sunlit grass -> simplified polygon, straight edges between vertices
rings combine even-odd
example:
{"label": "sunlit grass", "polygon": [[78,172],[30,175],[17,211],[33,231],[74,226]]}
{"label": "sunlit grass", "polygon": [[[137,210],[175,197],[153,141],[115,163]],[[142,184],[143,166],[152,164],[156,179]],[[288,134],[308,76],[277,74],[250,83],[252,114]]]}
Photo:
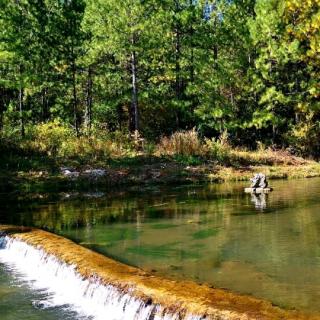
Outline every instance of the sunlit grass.
{"label": "sunlit grass", "polygon": [[[228,135],[224,132],[218,139],[201,139],[195,130],[185,131],[180,131],[168,137],[163,137],[158,143],[142,140],[134,141],[129,134],[121,132],[110,133],[95,131],[89,136],[83,135],[77,138],[72,131],[57,123],[39,125],[28,132],[24,140],[15,135],[3,136],[0,140],[0,178],[6,189],[9,181],[13,181],[12,189],[16,182],[29,183],[35,181],[47,184],[49,179],[54,184],[63,185],[64,178],[61,174],[60,167],[71,167],[78,171],[82,171],[92,168],[101,168],[109,171],[106,178],[100,182],[106,185],[111,184],[170,183],[209,181],[213,182],[222,181],[236,181],[249,180],[254,173],[262,172],[272,179],[282,179],[312,177],[320,176],[320,165],[316,161],[308,160],[292,155],[286,149],[276,150],[266,147],[260,144],[257,150],[248,150],[242,147],[234,147],[228,139]],[[85,185],[86,181],[82,179],[79,183]]]}

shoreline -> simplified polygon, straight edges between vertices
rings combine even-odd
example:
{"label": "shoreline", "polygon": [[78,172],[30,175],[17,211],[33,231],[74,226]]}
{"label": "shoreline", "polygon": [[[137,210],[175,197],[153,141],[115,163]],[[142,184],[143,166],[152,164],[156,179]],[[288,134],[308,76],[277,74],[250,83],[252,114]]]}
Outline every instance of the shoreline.
{"label": "shoreline", "polygon": [[78,167],[69,167],[63,172],[60,170],[53,171],[36,169],[27,171],[9,172],[4,170],[0,171],[0,192],[6,193],[8,191],[29,192],[37,192],[42,190],[57,191],[70,191],[74,190],[81,191],[86,191],[92,189],[109,189],[113,187],[122,187],[175,184],[223,183],[224,182],[248,181],[256,173],[263,172],[269,180],[282,179],[298,179],[305,178],[320,177],[320,164],[313,161],[295,165],[265,165],[243,166],[224,166],[215,164],[205,163],[198,165],[187,165],[179,163],[159,160],[158,162],[135,165],[105,166],[94,167],[86,165]]}
{"label": "shoreline", "polygon": [[160,306],[164,313],[179,315],[182,319],[189,315],[193,315],[210,319],[227,319],[231,320],[242,319],[250,320],[257,319],[272,319],[276,320],[285,319],[306,319],[313,320],[320,319],[320,315],[307,315],[296,311],[284,310],[267,301],[248,296],[236,294],[226,290],[218,289],[204,285],[200,285],[190,281],[172,280],[151,274],[140,269],[123,264],[76,244],[70,240],[62,237],[39,229],[31,228],[0,225],[0,232],[7,235],[11,238],[25,243],[35,248],[43,250],[46,254],[51,255],[63,263],[76,266],[76,272],[86,279],[96,279],[106,286],[113,286],[119,291],[138,299],[147,305],[155,305]]}

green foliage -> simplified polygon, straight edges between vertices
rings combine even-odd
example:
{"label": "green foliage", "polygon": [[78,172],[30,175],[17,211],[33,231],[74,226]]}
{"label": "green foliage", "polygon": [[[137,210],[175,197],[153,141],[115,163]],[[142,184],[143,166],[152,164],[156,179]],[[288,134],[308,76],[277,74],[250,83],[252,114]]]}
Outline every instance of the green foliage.
{"label": "green foliage", "polygon": [[[196,159],[209,156],[222,162],[232,157],[231,146],[244,146],[251,150],[257,147],[257,141],[280,148],[288,147],[306,155],[320,156],[318,144],[320,115],[319,92],[319,57],[320,1],[272,0],[196,1],[82,0],[60,1],[51,0],[29,1],[2,0],[0,4],[0,128],[3,136],[25,135],[30,138],[41,137],[42,141],[34,148],[52,157],[75,157],[82,152],[85,159],[99,159],[122,155],[133,155],[139,152]],[[139,131],[140,142],[134,141],[135,130]],[[228,131],[228,143],[220,136]],[[199,139],[197,132],[201,133],[205,144]]]}
{"label": "green foliage", "polygon": [[52,122],[42,123],[35,126],[28,127],[25,138],[17,140],[13,134],[6,138],[12,141],[16,141],[21,148],[32,154],[43,154],[50,158],[56,159],[61,161],[66,160],[71,160],[79,164],[87,164],[101,162],[107,163],[112,158],[130,156],[135,154],[134,145],[126,133],[116,132],[112,134],[103,134],[97,130],[89,137],[83,136],[77,137],[73,129],[59,121],[56,120]]}
{"label": "green foliage", "polygon": [[299,124],[294,126],[288,134],[287,138],[291,145],[295,147],[297,153],[303,156],[313,156],[317,157],[320,153],[320,142],[319,138],[320,132],[320,125],[319,121],[314,122],[312,118],[312,113],[309,118],[307,118],[305,122],[300,122]]}
{"label": "green foliage", "polygon": [[[256,70],[253,77],[256,91],[259,95],[259,108],[254,110],[251,125],[257,128],[271,128],[274,142],[292,143],[293,139],[283,140],[283,136],[288,136],[288,128],[293,127],[300,128],[304,126],[299,122],[309,117],[311,112],[317,113],[319,109],[314,86],[319,86],[319,74],[316,74],[314,67],[310,59],[306,59],[306,55],[312,54],[314,35],[319,28],[314,19],[319,11],[319,5],[318,1],[311,5],[288,0],[276,0],[270,1],[258,0],[256,6],[256,17],[250,20],[249,24],[252,38],[258,54],[255,62]],[[310,22],[314,25],[309,38],[304,40],[305,33],[301,32],[304,26],[308,26]],[[314,114],[313,121],[317,121],[318,115]]]}
{"label": "green foliage", "polygon": [[73,131],[69,128],[61,124],[59,121],[55,120],[54,122],[50,122],[37,125],[34,129],[33,135],[34,137],[32,144],[34,147],[42,152],[46,152],[50,156],[58,156],[61,151],[60,151],[69,140],[74,136]]}
{"label": "green foliage", "polygon": [[144,143],[143,148],[144,153],[148,156],[152,156],[154,153],[156,149],[156,145],[152,142],[146,142],[148,143]]}
{"label": "green foliage", "polygon": [[228,135],[226,131],[217,139],[213,138],[211,140],[206,138],[205,142],[206,148],[208,154],[211,158],[216,160],[221,163],[224,163],[228,159],[230,158],[231,150],[232,149],[228,141]]}

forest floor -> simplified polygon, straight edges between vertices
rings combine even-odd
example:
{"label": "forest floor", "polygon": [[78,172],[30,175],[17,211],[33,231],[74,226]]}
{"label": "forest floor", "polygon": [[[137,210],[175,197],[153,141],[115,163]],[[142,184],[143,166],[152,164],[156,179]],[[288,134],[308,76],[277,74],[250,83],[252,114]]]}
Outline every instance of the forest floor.
{"label": "forest floor", "polygon": [[116,186],[124,186],[158,184],[177,184],[234,181],[248,181],[256,173],[260,172],[266,174],[269,179],[286,179],[320,177],[320,163],[289,155],[286,151],[267,151],[263,153],[263,158],[254,151],[241,156],[238,151],[237,157],[231,157],[220,160],[210,160],[197,157],[176,157],[172,156],[160,157],[143,155],[137,155],[133,157],[112,159],[107,162],[84,162],[47,158],[40,156],[2,154],[0,161],[0,192],[25,191],[29,192],[42,190],[47,191],[65,191],[75,189],[87,190],[95,188],[108,188]]}

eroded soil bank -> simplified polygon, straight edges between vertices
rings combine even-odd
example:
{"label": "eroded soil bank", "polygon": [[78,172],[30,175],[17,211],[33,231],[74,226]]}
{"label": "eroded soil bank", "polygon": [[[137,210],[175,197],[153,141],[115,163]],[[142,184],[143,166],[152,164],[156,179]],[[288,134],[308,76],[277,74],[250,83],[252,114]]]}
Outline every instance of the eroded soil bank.
{"label": "eroded soil bank", "polygon": [[113,286],[123,292],[131,294],[148,304],[154,304],[161,305],[166,312],[177,314],[182,318],[190,314],[201,316],[208,319],[267,319],[320,319],[319,315],[308,315],[293,311],[286,311],[274,306],[269,302],[242,295],[238,295],[227,291],[187,281],[175,281],[152,275],[139,269],[122,264],[78,245],[67,239],[38,229],[9,226],[1,225],[0,232],[6,234],[11,237],[43,250],[47,253],[56,257],[62,262],[72,265],[76,265],[77,272],[86,278],[99,279],[103,284]]}

